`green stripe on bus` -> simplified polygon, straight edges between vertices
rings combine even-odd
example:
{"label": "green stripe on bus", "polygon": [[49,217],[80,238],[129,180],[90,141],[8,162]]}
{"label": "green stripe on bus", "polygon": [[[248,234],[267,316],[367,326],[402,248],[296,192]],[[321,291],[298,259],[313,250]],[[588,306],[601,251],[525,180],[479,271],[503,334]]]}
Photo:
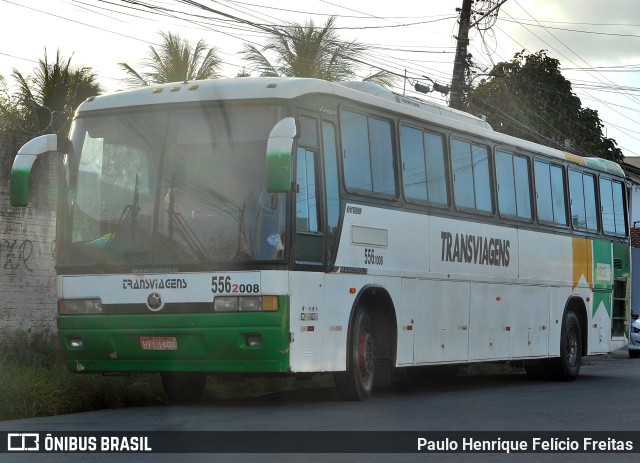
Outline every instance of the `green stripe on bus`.
{"label": "green stripe on bus", "polygon": [[592,316],[594,316],[600,307],[604,307],[610,318],[612,313],[611,302],[611,294],[613,273],[612,262],[612,244],[607,241],[595,240],[592,242],[593,250],[593,276],[594,290],[592,310]]}
{"label": "green stripe on bus", "polygon": [[[129,371],[192,371],[215,372],[288,372],[290,368],[289,348],[290,344],[288,297],[280,297],[280,310],[276,312],[247,312],[196,314],[166,314],[62,316],[58,318],[58,328],[61,341],[66,351],[68,369],[74,372]],[[175,338],[177,350],[144,350],[141,337],[152,338]],[[71,348],[71,340],[82,338],[83,349]],[[260,336],[261,344],[249,345],[248,336]]]}
{"label": "green stripe on bus", "polygon": [[10,201],[11,205],[15,207],[24,207],[28,206],[29,198],[29,183],[30,169],[22,169],[13,167],[11,171],[11,178]]}

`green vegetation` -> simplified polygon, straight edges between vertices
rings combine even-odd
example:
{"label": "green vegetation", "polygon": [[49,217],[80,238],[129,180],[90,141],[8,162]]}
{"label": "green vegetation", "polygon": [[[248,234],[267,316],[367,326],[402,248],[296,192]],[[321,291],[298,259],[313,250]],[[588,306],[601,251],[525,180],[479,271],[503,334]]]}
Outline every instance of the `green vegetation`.
{"label": "green vegetation", "polygon": [[54,334],[47,332],[31,335],[22,332],[0,342],[0,420],[56,415],[97,409],[157,403],[162,396],[162,388],[158,375],[134,375],[127,377],[104,377],[97,375],[73,375],[66,370],[63,353]]}
{"label": "green vegetation", "polygon": [[497,132],[504,133],[583,156],[596,156],[618,162],[623,160],[623,155],[615,140],[606,137],[604,127],[596,111],[582,106],[581,101],[572,90],[572,83],[562,75],[559,60],[548,56],[545,51],[527,54],[523,51],[515,54],[513,60],[496,64],[485,79],[476,87],[468,89],[466,112],[473,114],[482,114]]}
{"label": "green vegetation", "polygon": [[[36,334],[18,333],[0,342],[0,421],[4,420],[57,415],[110,408],[154,405],[166,403],[159,374],[133,374],[126,376],[79,375],[68,372],[64,363],[64,354],[55,334],[50,332],[40,332]],[[301,382],[289,377],[257,378],[239,378],[234,381],[225,381],[218,377],[210,376],[207,386],[207,400],[220,400],[264,395],[280,391],[304,388],[332,387],[333,383],[330,376],[321,376],[312,381]]]}
{"label": "green vegetation", "polygon": [[[266,46],[258,47],[252,44],[245,44],[244,49],[241,53],[248,69],[258,72],[262,77],[293,77],[316,78],[331,81],[359,80],[358,73],[361,66],[366,65],[364,55],[368,48],[359,42],[342,40],[338,35],[336,26],[337,16],[332,16],[320,27],[316,27],[312,19],[303,24],[291,22],[268,29]],[[361,80],[389,87],[393,84],[395,75],[376,67],[372,74]]]}
{"label": "green vegetation", "polygon": [[50,60],[45,49],[44,58],[40,59],[30,75],[24,75],[14,68],[12,74],[13,79],[17,84],[15,91],[10,91],[4,78],[0,78],[0,132],[17,133],[32,137],[48,133],[68,134],[74,112],[78,105],[88,97],[98,95],[102,90],[96,74],[88,66],[71,66],[71,59],[64,59],[58,49],[54,62]]}
{"label": "green vegetation", "polygon": [[219,78],[222,62],[215,47],[209,47],[204,40],[199,40],[195,46],[178,34],[160,32],[162,40],[157,49],[153,46],[149,46],[148,58],[144,63],[144,70],[137,71],[127,63],[119,63],[121,68],[130,76],[125,81],[131,88],[163,83]]}

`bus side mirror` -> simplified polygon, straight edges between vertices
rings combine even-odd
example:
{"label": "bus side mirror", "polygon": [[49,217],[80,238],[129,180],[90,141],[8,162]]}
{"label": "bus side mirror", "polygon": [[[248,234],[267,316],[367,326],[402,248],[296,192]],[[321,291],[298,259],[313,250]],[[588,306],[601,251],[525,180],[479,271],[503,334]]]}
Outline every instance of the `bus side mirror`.
{"label": "bus side mirror", "polygon": [[296,120],[292,117],[288,117],[279,121],[273,128],[270,133],[268,140],[266,156],[267,180],[267,191],[270,193],[288,192],[292,190],[292,157],[293,141],[297,134]]}
{"label": "bus side mirror", "polygon": [[48,134],[34,138],[21,147],[14,160],[11,171],[10,184],[10,202],[12,206],[19,207],[24,207],[28,206],[29,200],[29,178],[34,164],[39,156],[47,153],[60,151],[65,152],[71,143],[63,137],[59,137],[55,134]]}

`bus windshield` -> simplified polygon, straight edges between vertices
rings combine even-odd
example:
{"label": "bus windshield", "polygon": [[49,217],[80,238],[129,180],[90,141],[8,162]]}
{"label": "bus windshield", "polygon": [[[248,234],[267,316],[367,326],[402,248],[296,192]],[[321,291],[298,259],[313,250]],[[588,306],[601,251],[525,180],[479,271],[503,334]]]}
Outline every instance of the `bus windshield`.
{"label": "bus windshield", "polygon": [[270,130],[285,114],[285,108],[276,106],[225,105],[207,106],[112,112],[77,118],[72,129],[72,141],[78,164],[77,180],[72,185],[66,210],[60,216],[63,243],[59,243],[59,263],[65,265],[201,265],[254,261],[276,261],[284,258],[285,199],[266,192],[265,151]]}

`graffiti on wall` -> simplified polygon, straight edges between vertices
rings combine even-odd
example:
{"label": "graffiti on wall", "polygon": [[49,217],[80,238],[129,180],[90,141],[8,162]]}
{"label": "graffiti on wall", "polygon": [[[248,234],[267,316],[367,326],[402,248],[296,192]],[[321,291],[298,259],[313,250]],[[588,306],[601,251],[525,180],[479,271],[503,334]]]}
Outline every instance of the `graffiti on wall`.
{"label": "graffiti on wall", "polygon": [[31,240],[27,239],[21,240],[13,239],[15,240],[5,239],[0,242],[0,264],[4,269],[15,270],[22,267],[32,272],[32,268],[29,266],[29,262],[33,256],[34,252],[34,246]]}

